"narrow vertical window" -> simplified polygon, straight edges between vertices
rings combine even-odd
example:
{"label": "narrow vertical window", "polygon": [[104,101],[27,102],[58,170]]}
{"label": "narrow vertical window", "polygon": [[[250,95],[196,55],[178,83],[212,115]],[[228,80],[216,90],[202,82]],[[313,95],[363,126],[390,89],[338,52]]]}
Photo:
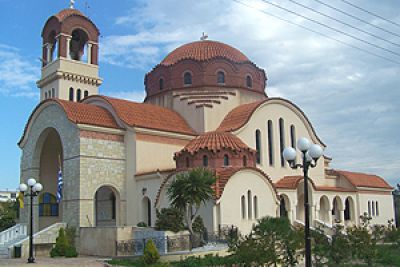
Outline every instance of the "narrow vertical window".
{"label": "narrow vertical window", "polygon": [[248,88],[252,88],[252,79],[250,75],[247,75],[246,78],[246,85]]}
{"label": "narrow vertical window", "polygon": [[229,156],[228,155],[224,155],[224,166],[229,166]]}
{"label": "narrow vertical window", "polygon": [[296,135],[295,126],[293,125],[291,125],[290,130],[291,142],[291,146],[292,148],[296,148]]}
{"label": "narrow vertical window", "polygon": [[375,216],[375,203],[376,202],[372,201],[372,206],[371,204],[372,208],[372,216]]}
{"label": "narrow vertical window", "polygon": [[51,97],[54,98],[55,98],[55,88],[52,88],[51,91]]}
{"label": "narrow vertical window", "polygon": [[376,207],[375,208],[376,216],[379,216],[378,201],[375,202]]}
{"label": "narrow vertical window", "polygon": [[45,94],[45,99],[48,99],[48,95],[46,91]]}
{"label": "narrow vertical window", "polygon": [[252,195],[250,190],[249,189],[247,193],[248,205],[248,219],[252,219]]}
{"label": "narrow vertical window", "polygon": [[368,201],[368,215],[371,216],[371,203],[372,202]]}
{"label": "narrow vertical window", "polygon": [[272,166],[274,161],[273,144],[273,128],[272,121],[270,120],[268,120],[267,131],[268,129],[268,149],[269,165]]}
{"label": "narrow vertical window", "polygon": [[192,83],[192,74],[189,72],[185,72],[184,75],[184,85],[191,85]]}
{"label": "narrow vertical window", "polygon": [[190,158],[186,157],[186,166],[188,169],[190,164],[189,163],[189,159]]}
{"label": "narrow vertical window", "polygon": [[208,158],[205,154],[203,157],[203,167],[207,167],[208,165]]}
{"label": "narrow vertical window", "polygon": [[255,135],[256,141],[256,160],[257,164],[260,164],[261,162],[261,134],[260,130],[256,130],[256,137]]}
{"label": "narrow vertical window", "polygon": [[69,90],[69,99],[70,101],[74,101],[74,89],[71,87]]}
{"label": "narrow vertical window", "polygon": [[285,137],[284,126],[284,121],[281,117],[279,120],[279,127],[280,143],[280,147],[281,163],[281,167],[284,167],[285,165],[285,161],[283,155],[283,151],[285,147],[285,140],[284,135]]}
{"label": "narrow vertical window", "polygon": [[112,209],[112,218],[113,220],[116,219],[116,198],[114,194],[112,193],[111,197]]}
{"label": "narrow vertical window", "polygon": [[164,80],[162,77],[159,81],[159,89],[162,90],[164,89]]}
{"label": "narrow vertical window", "polygon": [[225,84],[225,76],[224,72],[220,71],[217,73],[217,83],[220,84]]}
{"label": "narrow vertical window", "polygon": [[254,196],[253,204],[254,212],[254,218],[257,219],[258,219],[258,200],[257,196]]}
{"label": "narrow vertical window", "polygon": [[84,98],[87,98],[89,95],[89,93],[86,89],[84,92]]}
{"label": "narrow vertical window", "polygon": [[245,156],[243,156],[243,166],[246,167],[247,165],[247,157]]}
{"label": "narrow vertical window", "polygon": [[81,99],[81,89],[78,89],[77,92],[77,101],[80,101]]}
{"label": "narrow vertical window", "polygon": [[242,219],[245,219],[246,217],[246,208],[245,197],[244,194],[241,198],[241,205],[242,215]]}

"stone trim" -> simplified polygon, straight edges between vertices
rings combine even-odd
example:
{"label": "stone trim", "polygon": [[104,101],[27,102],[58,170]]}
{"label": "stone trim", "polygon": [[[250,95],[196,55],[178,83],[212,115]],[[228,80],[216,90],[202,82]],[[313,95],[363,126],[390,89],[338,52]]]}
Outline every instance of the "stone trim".
{"label": "stone trim", "polygon": [[80,158],[88,158],[92,159],[107,160],[112,160],[123,161],[127,160],[123,158],[118,158],[102,157],[95,156],[83,155],[79,155],[75,156],[64,159],[64,162],[70,160],[72,160]]}
{"label": "stone trim", "polygon": [[97,139],[111,141],[120,142],[124,142],[124,136],[111,134],[98,132],[84,130],[80,130],[80,134],[79,132],[81,138]]}

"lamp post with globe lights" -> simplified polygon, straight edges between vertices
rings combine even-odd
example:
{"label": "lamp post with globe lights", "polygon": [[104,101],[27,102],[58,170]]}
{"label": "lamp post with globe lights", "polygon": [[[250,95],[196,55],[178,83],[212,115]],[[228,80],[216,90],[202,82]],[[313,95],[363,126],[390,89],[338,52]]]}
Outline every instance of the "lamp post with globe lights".
{"label": "lamp post with globe lights", "polygon": [[306,138],[303,137],[298,139],[297,143],[297,147],[300,151],[302,155],[302,164],[295,164],[296,154],[296,150],[291,147],[286,147],[283,152],[283,156],[286,161],[288,161],[289,165],[292,169],[303,168],[304,188],[304,197],[305,219],[305,267],[311,267],[311,248],[310,225],[310,220],[309,216],[310,212],[309,207],[308,180],[308,172],[310,167],[312,168],[316,167],[318,159],[323,155],[323,150],[318,144],[313,144]]}
{"label": "lamp post with globe lights", "polygon": [[30,178],[29,180],[28,178],[27,184],[23,183],[20,184],[19,189],[24,195],[30,197],[30,222],[29,243],[29,254],[28,263],[34,263],[35,261],[34,257],[33,256],[33,198],[37,196],[43,188],[42,184],[38,183],[34,178]]}

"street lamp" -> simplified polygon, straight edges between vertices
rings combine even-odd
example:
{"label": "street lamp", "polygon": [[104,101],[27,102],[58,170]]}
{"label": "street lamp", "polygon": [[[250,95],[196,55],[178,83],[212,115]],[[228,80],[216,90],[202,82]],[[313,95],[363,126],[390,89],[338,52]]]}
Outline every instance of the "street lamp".
{"label": "street lamp", "polygon": [[283,158],[289,162],[289,166],[293,169],[302,168],[303,170],[304,184],[304,197],[305,219],[305,267],[311,267],[311,243],[310,232],[309,209],[308,182],[308,171],[310,167],[315,168],[319,158],[323,155],[323,151],[321,147],[317,144],[313,144],[306,138],[303,137],[298,139],[297,143],[297,147],[302,154],[302,158],[303,160],[302,164],[295,164],[296,154],[296,150],[291,147],[286,147],[283,152]]}
{"label": "street lamp", "polygon": [[29,254],[28,263],[32,263],[36,262],[33,256],[33,198],[37,196],[43,188],[42,184],[38,183],[34,178],[30,178],[27,182],[27,186],[25,183],[21,183],[19,187],[20,192],[22,192],[25,196],[29,196],[30,198],[30,223],[29,242]]}

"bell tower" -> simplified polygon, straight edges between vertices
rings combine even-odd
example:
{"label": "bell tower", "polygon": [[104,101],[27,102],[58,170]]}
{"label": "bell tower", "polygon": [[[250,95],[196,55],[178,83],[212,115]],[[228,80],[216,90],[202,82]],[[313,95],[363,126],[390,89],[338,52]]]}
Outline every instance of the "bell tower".
{"label": "bell tower", "polygon": [[55,98],[73,101],[79,101],[88,96],[98,94],[98,88],[101,84],[103,80],[99,77],[98,56],[98,48],[99,31],[94,23],[71,4],[70,8],[62,10],[57,14],[50,17],[47,21],[42,31],[43,49],[41,61],[42,61],[41,79],[36,83],[40,90],[40,100]]}

